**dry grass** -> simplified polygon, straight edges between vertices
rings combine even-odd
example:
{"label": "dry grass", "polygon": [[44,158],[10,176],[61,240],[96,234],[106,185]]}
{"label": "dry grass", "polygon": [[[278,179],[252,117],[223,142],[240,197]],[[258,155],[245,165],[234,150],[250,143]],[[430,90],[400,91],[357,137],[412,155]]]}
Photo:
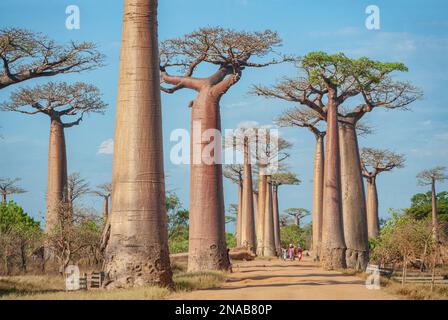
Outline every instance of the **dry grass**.
{"label": "dry grass", "polygon": [[[397,295],[403,298],[411,300],[448,300],[448,285],[444,285],[440,284],[436,285],[433,292],[431,292],[431,284],[418,284],[406,283],[403,287],[400,282],[384,277],[380,277],[380,282],[381,288],[383,288],[392,294]],[[358,277],[364,280],[370,275],[363,272],[358,272],[351,270],[347,269],[345,270],[340,270],[341,273],[346,274],[353,275]]]}
{"label": "dry grass", "polygon": [[382,277],[380,283],[381,281],[381,286],[391,293],[395,294],[410,300],[448,300],[448,285],[443,285],[441,284],[435,285],[433,293],[431,290],[431,284],[417,284],[407,283],[403,286],[399,282]]}
{"label": "dry grass", "polygon": [[220,287],[226,279],[226,273],[213,271],[189,273],[185,272],[186,266],[183,264],[176,264],[172,266],[174,274],[173,278],[175,290],[171,291],[165,288],[153,287],[146,287],[126,289],[113,289],[109,290],[97,289],[90,289],[87,291],[65,292],[63,278],[59,276],[34,276],[28,275],[22,276],[0,277],[0,299],[37,300],[153,300],[168,299],[171,295],[181,292]]}

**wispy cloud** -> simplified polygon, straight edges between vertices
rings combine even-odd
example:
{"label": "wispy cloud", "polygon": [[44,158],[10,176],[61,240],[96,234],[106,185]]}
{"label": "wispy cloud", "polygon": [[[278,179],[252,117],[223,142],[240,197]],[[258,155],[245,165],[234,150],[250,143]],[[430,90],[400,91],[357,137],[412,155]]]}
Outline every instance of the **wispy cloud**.
{"label": "wispy cloud", "polygon": [[101,143],[98,149],[97,154],[103,154],[108,155],[113,154],[113,145],[114,143],[112,138],[106,140]]}
{"label": "wispy cloud", "polygon": [[258,127],[259,125],[260,124],[256,121],[253,121],[249,120],[247,121],[243,121],[238,124],[238,128],[249,128]]}

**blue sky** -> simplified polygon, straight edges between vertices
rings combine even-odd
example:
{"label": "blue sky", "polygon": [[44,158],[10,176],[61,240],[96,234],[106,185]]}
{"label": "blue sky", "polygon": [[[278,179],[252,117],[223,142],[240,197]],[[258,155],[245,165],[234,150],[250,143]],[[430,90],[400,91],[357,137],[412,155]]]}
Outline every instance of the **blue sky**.
{"label": "blue sky", "polygon": [[[352,57],[367,56],[375,59],[404,62],[409,68],[409,72],[399,76],[424,89],[424,98],[412,105],[411,111],[388,111],[378,109],[365,117],[366,122],[375,128],[375,134],[360,139],[360,146],[387,148],[406,155],[406,167],[378,177],[380,216],[388,218],[388,208],[406,208],[412,195],[426,190],[416,185],[415,175],[422,169],[437,165],[448,165],[448,111],[445,94],[448,87],[448,20],[446,16],[448,3],[442,0],[410,1],[344,0],[310,1],[288,0],[161,0],[159,6],[159,36],[161,40],[182,35],[204,26],[220,26],[241,30],[254,31],[268,29],[277,30],[284,42],[280,50],[284,53],[302,55],[312,51],[343,52]],[[99,145],[113,138],[121,29],[122,0],[43,0],[39,1],[1,0],[0,5],[0,27],[19,27],[41,32],[62,43],[71,40],[96,42],[107,57],[107,66],[89,73],[52,77],[51,81],[83,81],[97,85],[101,90],[109,107],[105,115],[90,115],[80,126],[66,130],[69,172],[78,171],[94,186],[111,180],[112,154],[98,154]],[[28,190],[27,194],[12,196],[33,216],[41,219],[45,213],[49,120],[45,117],[2,112],[0,116],[0,177],[22,177],[21,186]],[[255,121],[263,125],[270,124],[273,118],[292,105],[285,102],[267,100],[247,95],[251,84],[271,84],[284,75],[294,76],[295,71],[287,64],[261,69],[245,70],[241,81],[224,96],[221,103],[222,128],[235,128],[243,121]],[[189,129],[190,121],[188,102],[194,98],[193,92],[183,90],[171,95],[163,94],[163,124],[167,189],[176,191],[188,208],[189,180],[188,165],[174,165],[169,162],[169,152],[174,143],[169,141],[170,132],[177,128]],[[298,128],[280,129],[282,136],[295,143],[288,164],[303,182],[300,186],[283,186],[280,191],[280,208],[301,207],[311,209],[312,177],[312,165],[314,138],[308,131]],[[78,31],[65,29],[65,7],[73,4],[79,6],[81,15],[81,27]],[[370,3],[380,7],[381,29],[372,31],[365,28],[365,9]],[[225,204],[236,203],[236,187],[225,180]],[[86,205],[100,209],[101,199],[86,196],[83,201]],[[18,86],[0,90],[0,101],[7,100],[10,92]],[[48,81],[48,78],[26,82],[27,86]],[[438,189],[447,189],[447,184],[441,184]]]}

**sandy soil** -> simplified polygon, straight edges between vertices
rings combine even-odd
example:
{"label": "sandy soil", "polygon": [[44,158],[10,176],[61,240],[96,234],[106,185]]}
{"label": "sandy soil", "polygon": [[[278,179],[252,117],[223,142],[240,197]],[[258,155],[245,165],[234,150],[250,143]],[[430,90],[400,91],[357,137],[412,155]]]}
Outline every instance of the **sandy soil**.
{"label": "sandy soil", "polygon": [[285,261],[274,259],[270,261],[264,260],[259,260],[233,263],[233,272],[225,284],[220,288],[196,291],[188,293],[174,295],[172,299],[199,299],[210,300],[243,299],[284,299],[288,300],[307,299],[321,299],[330,300],[335,299],[360,300],[380,300],[399,299],[382,290],[370,290],[365,287],[365,281],[357,277],[336,272],[322,270],[311,258],[306,258],[299,263],[295,261]]}

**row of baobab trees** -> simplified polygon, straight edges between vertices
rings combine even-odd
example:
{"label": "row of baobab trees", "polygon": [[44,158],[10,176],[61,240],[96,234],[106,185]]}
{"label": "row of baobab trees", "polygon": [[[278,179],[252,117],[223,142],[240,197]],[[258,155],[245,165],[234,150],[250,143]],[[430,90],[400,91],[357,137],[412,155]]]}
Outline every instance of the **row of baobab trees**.
{"label": "row of baobab trees", "polygon": [[[368,256],[367,217],[357,131],[360,119],[378,108],[403,109],[421,96],[421,92],[411,84],[393,79],[393,73],[408,71],[402,63],[379,62],[367,58],[351,59],[342,54],[310,53],[301,58],[277,54],[277,48],[283,43],[275,31],[248,32],[214,27],[203,28],[178,38],[158,43],[157,30],[157,0],[125,0],[122,32],[113,162],[111,208],[102,241],[105,257],[104,265],[108,287],[125,287],[152,284],[171,286],[172,280],[167,240],[160,90],[171,95],[185,88],[196,91],[196,98],[187,105],[191,108],[191,122],[201,122],[201,130],[191,132],[191,150],[202,150],[211,142],[202,137],[206,130],[221,130],[219,101],[240,80],[244,72],[252,68],[266,68],[277,63],[292,63],[299,73],[293,78],[286,78],[269,87],[258,85],[251,88],[251,93],[296,104],[294,110],[281,116],[279,123],[295,124],[297,120],[289,118],[292,111],[299,116],[297,125],[311,130],[316,138],[313,209],[314,250],[326,269],[365,266]],[[106,106],[97,87],[83,83],[51,83],[30,88],[22,88],[12,93],[10,101],[2,104],[2,109],[30,114],[46,114],[50,119],[50,135],[46,229],[58,224],[58,208],[67,198],[67,163],[64,130],[80,124],[86,113],[103,112]],[[73,72],[88,71],[102,66],[104,57],[91,42],[61,46],[46,38],[21,29],[8,29],[1,32],[0,55],[5,63],[0,78],[0,89],[34,78]],[[229,269],[229,261],[226,248],[222,165],[201,162],[190,164],[190,218],[188,271]],[[272,203],[272,176],[260,174],[257,216],[264,211],[264,230],[273,223]],[[242,242],[249,242],[259,249],[253,236],[245,226],[252,225],[251,218],[242,214],[239,228]],[[252,195],[243,187],[251,185],[247,168],[243,179],[242,212],[253,211]],[[216,72],[198,78],[198,67],[205,64],[215,66]],[[275,255],[275,239],[260,245],[266,255]],[[368,172],[372,182],[376,173],[386,169],[378,167]]]}

